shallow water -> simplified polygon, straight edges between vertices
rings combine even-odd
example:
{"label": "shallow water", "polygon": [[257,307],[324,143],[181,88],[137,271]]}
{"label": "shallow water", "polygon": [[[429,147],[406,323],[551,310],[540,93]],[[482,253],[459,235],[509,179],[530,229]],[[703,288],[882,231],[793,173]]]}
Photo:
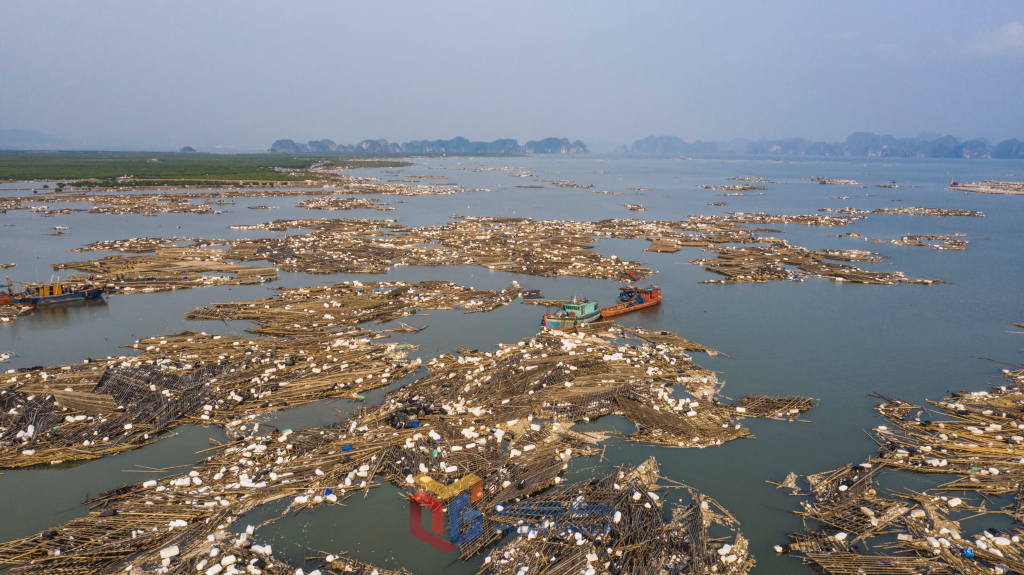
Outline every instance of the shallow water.
{"label": "shallow water", "polygon": [[[669,330],[726,353],[732,358],[695,356],[697,363],[720,372],[726,396],[737,398],[747,394],[808,395],[822,402],[802,418],[812,423],[744,420],[757,437],[703,450],[670,449],[610,440],[603,460],[576,459],[570,472],[582,476],[598,475],[614,464],[657,456],[664,474],[713,496],[738,518],[758,562],[755,573],[812,573],[795,559],[776,556],[770,549],[800,527],[796,499],[766,482],[786,475],[815,473],[869,457],[875,444],[861,431],[875,425],[873,391],[915,402],[999,382],[1002,365],[971,356],[1017,363],[1024,340],[1012,323],[1023,321],[1024,197],[970,195],[943,190],[950,180],[1000,179],[1022,170],[1023,161],[931,160],[771,161],[760,158],[681,160],[606,158],[456,158],[425,160],[400,174],[441,175],[466,187],[492,190],[444,196],[375,196],[396,210],[317,211],[294,207],[295,198],[239,198],[228,213],[216,215],[161,214],[157,217],[72,214],[48,218],[16,209],[1,215],[0,240],[0,263],[17,262],[6,274],[17,280],[49,279],[51,263],[101,257],[105,252],[66,252],[94,241],[150,236],[245,238],[269,233],[227,229],[230,225],[309,217],[399,219],[403,225],[440,225],[453,214],[583,220],[614,218],[672,219],[729,212],[812,213],[824,207],[882,208],[916,206],[981,210],[986,218],[872,215],[845,227],[774,226],[790,244],[813,248],[867,249],[890,257],[885,263],[858,266],[950,281],[935,285],[870,286],[821,280],[721,286],[697,283],[718,277],[687,262],[706,253],[692,247],[671,255],[645,252],[646,240],[604,240],[594,248],[600,253],[647,262],[667,297],[661,306],[618,318],[622,324]],[[241,334],[246,322],[185,322],[183,313],[208,303],[265,297],[272,289],[355,279],[362,281],[444,279],[479,288],[504,288],[512,279],[553,299],[581,292],[594,299],[612,300],[619,283],[576,278],[545,278],[462,267],[396,267],[383,276],[282,274],[278,281],[257,286],[204,288],[143,295],[117,295],[103,301],[39,311],[0,327],[0,350],[18,353],[5,368],[58,364],[127,353],[119,347],[140,338],[190,329],[223,334]],[[256,533],[298,565],[305,553],[349,551],[355,558],[424,573],[475,573],[480,557],[464,565],[409,536],[407,507],[390,485],[337,507],[321,507],[268,525]],[[137,451],[65,468],[4,472],[0,486],[10,521],[0,523],[0,540],[23,536],[85,512],[79,503],[88,495],[150,477],[123,471],[154,462],[190,463],[219,431],[211,428],[183,428],[173,437]],[[427,312],[403,320],[425,331],[392,336],[421,347],[410,355],[426,360],[439,353],[514,341],[537,332],[541,308],[516,303],[489,313],[464,314],[456,310]],[[966,252],[896,246],[828,236],[852,232],[886,240],[908,234],[969,234]],[[339,400],[298,407],[277,416],[280,427],[308,427],[336,421],[356,406]],[[780,182],[761,194],[726,198],[697,184],[728,185],[727,177],[758,176]],[[511,177],[504,171],[476,172],[452,169],[478,166],[526,168],[541,179],[575,180],[619,195],[604,195]],[[868,186],[830,186],[800,180],[818,176],[858,180]],[[587,428],[630,430],[625,419],[611,417],[586,424]],[[901,475],[890,481],[921,488],[935,478]],[[353,173],[398,180],[374,168]],[[70,226],[63,236],[47,236],[53,226]],[[625,203],[644,203],[645,212],[628,211]],[[281,206],[271,211],[245,209],[257,204]],[[874,188],[893,179],[903,188]],[[514,185],[545,185],[543,189],[520,189]],[[273,518],[279,509],[258,510]]]}

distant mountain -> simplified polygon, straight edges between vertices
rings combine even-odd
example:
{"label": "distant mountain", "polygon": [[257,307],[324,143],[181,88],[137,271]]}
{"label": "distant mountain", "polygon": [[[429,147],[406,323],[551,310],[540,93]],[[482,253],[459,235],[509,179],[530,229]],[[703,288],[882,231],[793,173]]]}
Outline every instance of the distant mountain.
{"label": "distant mountain", "polygon": [[[803,138],[752,141],[741,139],[717,142],[694,141],[690,143],[676,136],[650,136],[634,142],[630,148],[623,146],[614,149],[611,153],[665,156],[744,153],[754,155],[854,157],[935,158],[998,158],[1017,159],[1024,158],[1024,142],[1016,139],[1007,140],[993,146],[986,139],[974,139],[963,141],[956,137],[924,132],[914,138],[896,138],[890,135],[879,135],[869,132],[859,132],[849,135],[843,143],[816,142]],[[588,146],[579,140],[572,142],[565,138],[551,138],[519,144],[516,139],[501,139],[490,142],[470,141],[462,136],[447,140],[419,140],[400,144],[383,139],[365,140],[355,145],[340,145],[328,139],[298,143],[288,138],[273,143],[270,151],[282,153],[400,154],[590,154]],[[24,130],[0,130],[0,149],[53,149],[69,145],[66,141],[37,132]]]}
{"label": "distant mountain", "polygon": [[958,137],[924,133],[915,138],[906,138],[898,139],[890,135],[879,135],[869,132],[859,132],[848,136],[845,142],[837,143],[814,142],[801,138],[796,138],[751,142],[746,149],[746,154],[765,155],[849,156],[923,158],[969,158],[1014,157],[1015,149],[1011,139],[992,148],[984,138],[962,141]]}
{"label": "distant mountain", "polygon": [[538,141],[531,141],[520,147],[516,139],[500,139],[493,142],[474,142],[462,137],[457,137],[450,140],[425,140],[413,141],[402,144],[390,143],[386,140],[365,140],[354,146],[348,145],[339,145],[328,139],[308,142],[304,144],[285,139],[275,141],[271,147],[271,152],[286,153],[304,153],[308,152],[321,153],[413,154],[589,154],[588,146],[579,140],[571,143],[568,139],[549,138]]}
{"label": "distant mountain", "polygon": [[278,153],[304,153],[308,152],[327,153],[353,153],[356,151],[354,146],[339,146],[332,141],[327,139],[316,141],[310,141],[304,144],[295,142],[290,139],[282,139],[274,142],[271,147],[271,152]]}
{"label": "distant mountain", "polygon": [[336,150],[337,146],[334,142],[328,139],[317,141],[311,141],[306,144],[310,151],[317,152],[332,152]]}
{"label": "distant mountain", "polygon": [[997,144],[993,149],[991,153],[991,157],[1005,159],[1024,159],[1024,142],[1016,139],[1010,139]]}
{"label": "distant mountain", "polygon": [[436,140],[432,141],[424,140],[408,142],[401,146],[406,153],[427,153],[434,154],[441,153],[464,154],[520,154],[525,152],[515,139],[500,139],[493,142],[474,142],[462,137],[457,137],[450,140]]}
{"label": "distant mountain", "polygon": [[[387,153],[391,154],[404,152],[402,148],[398,143],[390,143],[384,139],[376,140],[365,140],[361,142],[354,147],[354,151],[358,153],[379,154],[383,154]],[[338,146],[335,151],[342,153],[350,153],[347,146]]]}
{"label": "distant mountain", "polygon": [[298,153],[304,151],[304,148],[308,150],[310,146],[297,144],[292,139],[282,139],[274,142],[271,147],[271,152],[278,153]]}
{"label": "distant mountain", "polygon": [[529,154],[584,154],[589,153],[587,146],[582,142],[578,140],[572,143],[566,138],[548,138],[538,141],[529,141],[524,146],[525,152]]}
{"label": "distant mountain", "polygon": [[66,149],[72,147],[72,143],[64,139],[46,134],[35,130],[11,129],[0,129],[0,149],[15,150],[41,150]]}
{"label": "distant mountain", "polygon": [[701,154],[718,152],[717,145],[712,142],[703,142],[698,140],[691,144],[675,136],[649,136],[633,143],[630,152],[636,154],[660,155]]}
{"label": "distant mountain", "polygon": [[[628,153],[650,155],[717,154],[743,153],[753,155],[811,156],[843,156],[929,158],[1024,158],[1024,142],[1014,139],[1005,141],[993,146],[985,139],[975,139],[963,141],[956,137],[924,132],[914,138],[898,139],[890,135],[879,135],[869,132],[858,132],[847,137],[846,141],[836,143],[816,142],[803,138],[752,141],[743,139],[734,139],[730,141],[708,142],[697,141],[689,143],[675,136],[650,136],[634,142]],[[625,149],[618,149],[614,153],[627,153]]]}

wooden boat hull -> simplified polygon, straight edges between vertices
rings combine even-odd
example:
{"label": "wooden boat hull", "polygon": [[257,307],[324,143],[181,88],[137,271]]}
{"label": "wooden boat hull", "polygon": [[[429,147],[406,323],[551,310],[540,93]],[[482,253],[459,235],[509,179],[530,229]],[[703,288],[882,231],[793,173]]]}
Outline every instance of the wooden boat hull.
{"label": "wooden boat hull", "polygon": [[546,329],[565,329],[574,327],[578,325],[592,322],[601,318],[601,313],[599,310],[581,317],[567,316],[545,315],[543,319],[543,327]]}
{"label": "wooden boat hull", "polygon": [[606,318],[624,314],[630,312],[661,304],[661,297],[640,303],[634,302],[626,302],[607,307],[601,310],[601,317]]}
{"label": "wooden boat hull", "polygon": [[77,292],[50,296],[31,296],[13,295],[9,296],[13,304],[21,306],[33,307],[78,301],[100,297],[104,292],[103,288],[99,287],[85,289]]}

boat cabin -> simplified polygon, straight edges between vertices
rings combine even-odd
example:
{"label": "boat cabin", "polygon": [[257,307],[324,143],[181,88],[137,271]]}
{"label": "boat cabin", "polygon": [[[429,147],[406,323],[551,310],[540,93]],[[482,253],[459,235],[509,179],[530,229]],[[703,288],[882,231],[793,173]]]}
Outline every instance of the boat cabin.
{"label": "boat cabin", "polygon": [[25,293],[29,295],[44,297],[69,294],[75,292],[75,285],[64,282],[53,282],[55,283],[33,284],[25,284]]}
{"label": "boat cabin", "polygon": [[563,305],[563,310],[568,317],[585,317],[597,312],[599,303],[600,302],[583,300],[584,301],[574,301]]}
{"label": "boat cabin", "polygon": [[25,295],[30,296],[37,296],[43,298],[54,296],[61,296],[75,293],[76,289],[76,285],[65,281],[55,281],[51,283],[25,283]]}
{"label": "boat cabin", "polygon": [[640,303],[661,299],[660,287],[652,285],[648,287],[628,287],[620,288],[619,300],[623,302],[634,301]]}

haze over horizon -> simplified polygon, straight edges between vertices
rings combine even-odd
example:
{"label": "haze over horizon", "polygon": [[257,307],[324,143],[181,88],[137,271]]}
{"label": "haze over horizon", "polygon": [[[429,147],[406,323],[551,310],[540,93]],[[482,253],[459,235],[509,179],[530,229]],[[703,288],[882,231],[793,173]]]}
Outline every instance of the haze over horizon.
{"label": "haze over horizon", "polygon": [[632,5],[583,3],[500,5],[466,3],[393,5],[386,13],[373,6],[312,1],[296,5],[231,2],[8,3],[0,28],[0,128],[36,130],[88,146],[265,148],[278,138],[305,140],[329,138],[344,144],[375,137],[400,142],[461,136],[474,140],[517,139],[521,142],[552,136],[627,144],[648,135],[674,135],[689,141],[802,137],[834,143],[859,130],[904,137],[930,132],[996,141],[1024,137],[1024,120],[1019,101],[1024,89],[1024,6],[1010,3],[975,6],[949,2],[873,3],[841,6],[789,0],[769,6],[754,2]]}

